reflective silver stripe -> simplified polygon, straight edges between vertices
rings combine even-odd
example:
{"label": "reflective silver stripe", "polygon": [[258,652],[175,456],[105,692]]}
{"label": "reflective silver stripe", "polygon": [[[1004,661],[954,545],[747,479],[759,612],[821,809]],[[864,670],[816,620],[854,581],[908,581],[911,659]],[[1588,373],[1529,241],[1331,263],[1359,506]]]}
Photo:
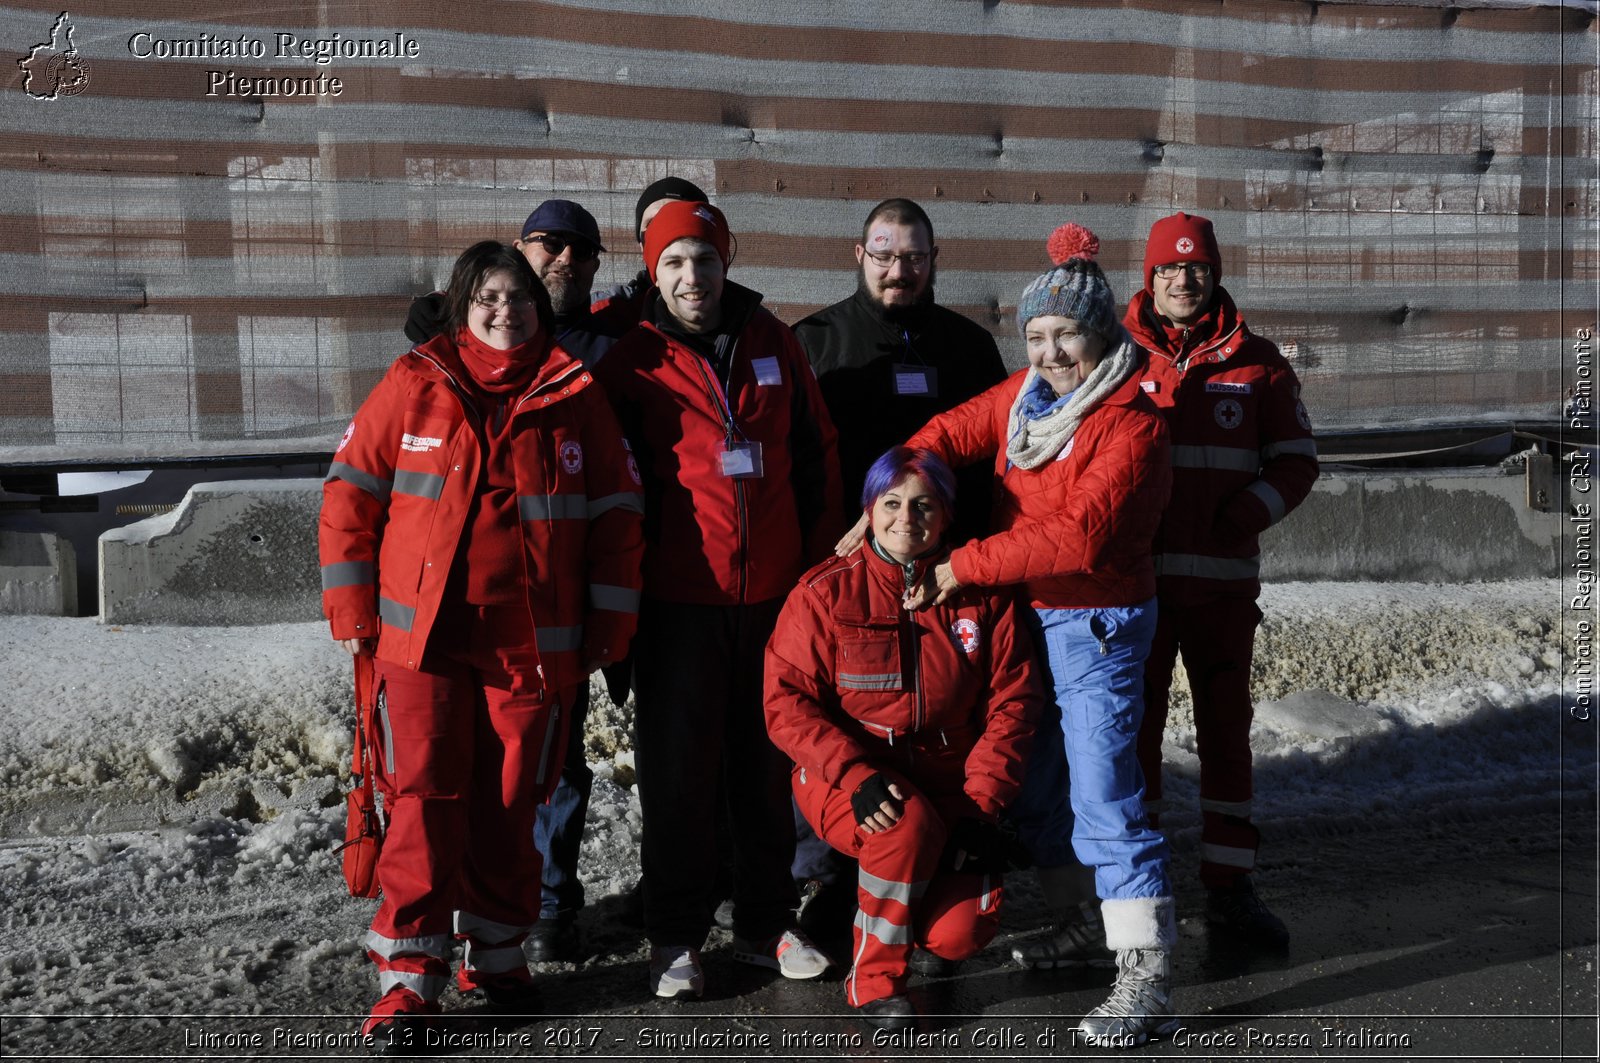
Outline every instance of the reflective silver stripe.
{"label": "reflective silver stripe", "polygon": [[858,910],[855,925],[862,933],[864,937],[869,934],[885,944],[894,945],[909,945],[913,943],[910,929],[885,918],[872,916]]}
{"label": "reflective silver stripe", "polygon": [[385,969],[380,969],[380,996],[399,986],[409,989],[426,1001],[436,1001],[442,994],[447,984],[447,976],[422,974],[413,972]]}
{"label": "reflective silver stripe", "polygon": [[617,493],[589,500],[588,507],[588,515],[591,520],[612,509],[619,508],[642,514],[644,510],[643,494],[635,492]]}
{"label": "reflective silver stripe", "polygon": [[626,613],[638,613],[641,594],[640,590],[610,585],[590,584],[590,604],[596,609],[602,609]]}
{"label": "reflective silver stripe", "polygon": [[441,496],[444,484],[444,477],[436,474],[407,470],[398,470],[395,475],[394,492],[432,500],[436,500]]}
{"label": "reflective silver stripe", "polygon": [[371,495],[381,502],[385,502],[389,499],[392,488],[392,482],[363,471],[341,462],[332,462],[324,482],[339,480],[347,482]]}
{"label": "reflective silver stripe", "polygon": [[1155,568],[1158,575],[1167,576],[1184,576],[1224,580],[1241,580],[1259,578],[1259,556],[1247,558],[1221,558],[1187,554],[1159,554],[1154,557]]}
{"label": "reflective silver stripe", "polygon": [[1254,850],[1245,848],[1226,846],[1203,842],[1201,852],[1202,861],[1245,869],[1253,869],[1256,855]]}
{"label": "reflective silver stripe", "polygon": [[406,606],[384,597],[379,596],[379,615],[384,624],[392,626],[405,631],[410,631],[415,620],[415,607]]}
{"label": "reflective silver stripe", "polygon": [[1174,468],[1217,469],[1255,473],[1259,471],[1261,458],[1257,451],[1251,449],[1217,446],[1176,445],[1171,447],[1171,464]]}
{"label": "reflective silver stripe", "polygon": [[858,869],[858,879],[860,888],[878,899],[896,901],[909,907],[911,901],[924,895],[928,886],[928,881],[908,883],[879,878],[863,870]]}
{"label": "reflective silver stripe", "polygon": [[1216,813],[1244,818],[1248,818],[1252,811],[1252,800],[1234,801],[1227,801],[1205,798],[1201,798],[1200,805],[1202,811]]}
{"label": "reflective silver stripe", "polygon": [[500,944],[516,936],[527,933],[532,927],[499,923],[466,911],[456,910],[453,917],[454,932],[458,935],[470,935],[473,939],[492,945]]}
{"label": "reflective silver stripe", "polygon": [[577,651],[581,648],[583,629],[581,625],[570,627],[544,627],[536,628],[536,646],[542,652]]}
{"label": "reflective silver stripe", "polygon": [[469,939],[463,952],[462,969],[490,974],[497,974],[522,969],[528,965],[520,943],[511,946],[494,948],[475,947]]}
{"label": "reflective silver stripe", "polygon": [[321,567],[321,582],[324,591],[347,586],[362,585],[369,585],[375,582],[375,567],[373,562],[364,560],[332,563]]}
{"label": "reflective silver stripe", "polygon": [[1304,456],[1316,459],[1318,455],[1317,447],[1314,439],[1308,438],[1281,441],[1269,444],[1261,449],[1262,460],[1267,460],[1284,455],[1293,455]]}
{"label": "reflective silver stripe", "polygon": [[997,905],[1002,892],[1002,887],[997,882],[991,890],[991,875],[987,872],[982,876],[981,885],[981,891],[977,904],[977,911],[981,915],[991,911]]}
{"label": "reflective silver stripe", "polygon": [[386,937],[370,929],[365,936],[364,943],[369,951],[387,960],[406,955],[420,955],[443,959],[448,959],[449,935],[439,934],[397,939]]}
{"label": "reflective silver stripe", "polygon": [[578,494],[518,496],[519,517],[523,520],[584,520],[589,516],[589,504],[586,496]]}
{"label": "reflective silver stripe", "polygon": [[1245,489],[1255,495],[1265,504],[1268,510],[1271,523],[1275,523],[1282,519],[1286,512],[1286,505],[1280,493],[1268,483],[1262,480],[1256,480]]}
{"label": "reflective silver stripe", "polygon": [[897,672],[884,674],[858,675],[839,673],[836,677],[837,685],[842,689],[869,691],[894,690],[901,689],[901,675]]}

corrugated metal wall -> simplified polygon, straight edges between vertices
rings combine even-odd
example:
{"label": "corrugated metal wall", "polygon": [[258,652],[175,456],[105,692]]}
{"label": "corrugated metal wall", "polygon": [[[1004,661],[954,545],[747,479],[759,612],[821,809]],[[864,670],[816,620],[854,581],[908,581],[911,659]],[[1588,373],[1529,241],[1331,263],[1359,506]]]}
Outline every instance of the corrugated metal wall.
{"label": "corrugated metal wall", "polygon": [[[600,219],[610,248],[599,282],[625,280],[638,266],[630,227],[638,189],[670,171],[712,189],[739,236],[734,278],[763,292],[786,321],[846,295],[854,283],[851,243],[871,202],[897,193],[921,200],[939,229],[939,298],[992,327],[1012,361],[1021,360],[1009,314],[1022,287],[1044,264],[1043,237],[1068,218],[1097,230],[1118,293],[1129,294],[1150,222],[1179,208],[1216,220],[1230,287],[1257,331],[1290,346],[1322,428],[1558,415],[1564,338],[1595,317],[1597,172],[1594,4],[1467,11],[1438,4],[1360,5],[1274,1],[902,0],[894,5],[814,0],[548,0],[332,0],[215,8],[170,0],[50,5],[11,1],[0,7],[1,36],[18,59],[0,99],[0,288],[9,310],[0,326],[0,461],[330,448],[352,409],[405,343],[400,329],[409,295],[440,282],[458,250],[483,236],[512,237],[533,203],[556,194],[583,201]],[[415,52],[398,58],[279,59],[280,39],[373,41]],[[340,79],[340,94],[260,98],[225,94],[241,78]]]}

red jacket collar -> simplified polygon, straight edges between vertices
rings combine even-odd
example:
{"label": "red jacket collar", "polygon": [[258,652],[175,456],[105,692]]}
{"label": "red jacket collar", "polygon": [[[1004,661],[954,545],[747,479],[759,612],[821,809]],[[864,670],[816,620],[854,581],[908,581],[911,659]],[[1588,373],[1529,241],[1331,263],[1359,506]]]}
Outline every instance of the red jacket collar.
{"label": "red jacket collar", "polygon": [[1239,345],[1228,343],[1238,333],[1241,340],[1246,331],[1243,318],[1228,291],[1219,285],[1214,290],[1212,307],[1193,331],[1206,337],[1186,349],[1178,348],[1169,340],[1164,322],[1155,309],[1153,297],[1147,289],[1137,292],[1130,301],[1123,324],[1143,348],[1172,362],[1212,362],[1225,360],[1228,355],[1221,350],[1226,346],[1236,350]]}
{"label": "red jacket collar", "polygon": [[[518,393],[518,400],[557,387],[569,392],[575,392],[587,386],[592,379],[582,363],[558,344],[552,343],[538,371],[527,387]],[[465,368],[453,337],[445,332],[413,348],[411,353],[428,361],[458,389],[470,393],[477,391],[471,376]]]}

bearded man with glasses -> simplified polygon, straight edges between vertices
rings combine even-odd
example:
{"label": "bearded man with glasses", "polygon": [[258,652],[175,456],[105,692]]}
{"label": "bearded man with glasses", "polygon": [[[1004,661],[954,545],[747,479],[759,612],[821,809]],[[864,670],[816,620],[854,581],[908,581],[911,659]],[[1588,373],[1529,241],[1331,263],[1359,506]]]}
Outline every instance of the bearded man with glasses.
{"label": "bearded man with glasses", "polygon": [[1173,490],[1155,545],[1159,619],[1145,674],[1145,711],[1138,743],[1152,823],[1162,806],[1161,752],[1171,677],[1180,653],[1189,680],[1200,761],[1201,879],[1208,892],[1207,919],[1214,929],[1247,944],[1280,948],[1288,944],[1288,929],[1255,894],[1251,881],[1260,835],[1251,821],[1253,801],[1250,678],[1254,633],[1261,619],[1258,535],[1304,501],[1319,473],[1315,442],[1296,374],[1274,344],[1250,332],[1222,281],[1221,253],[1210,220],[1181,212],[1155,222],[1148,240],[1143,269],[1145,288],[1132,298],[1123,323],[1149,356],[1143,387],[1168,418],[1172,444]]}

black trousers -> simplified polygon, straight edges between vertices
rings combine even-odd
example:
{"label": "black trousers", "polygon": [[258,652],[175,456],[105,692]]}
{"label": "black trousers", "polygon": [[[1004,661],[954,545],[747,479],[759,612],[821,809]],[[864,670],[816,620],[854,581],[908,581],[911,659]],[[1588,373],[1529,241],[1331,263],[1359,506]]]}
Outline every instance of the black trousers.
{"label": "black trousers", "polygon": [[633,644],[637,739],[635,757],[643,823],[642,861],[646,931],[652,945],[701,947],[710,928],[718,891],[717,800],[724,800],[732,837],[736,934],[760,941],[792,927],[798,898],[790,873],[795,839],[789,792],[789,763],[767,737],[762,704],[763,653],[782,603],[781,599],[744,606],[708,606],[664,602],[647,598],[641,605],[639,629]]}

